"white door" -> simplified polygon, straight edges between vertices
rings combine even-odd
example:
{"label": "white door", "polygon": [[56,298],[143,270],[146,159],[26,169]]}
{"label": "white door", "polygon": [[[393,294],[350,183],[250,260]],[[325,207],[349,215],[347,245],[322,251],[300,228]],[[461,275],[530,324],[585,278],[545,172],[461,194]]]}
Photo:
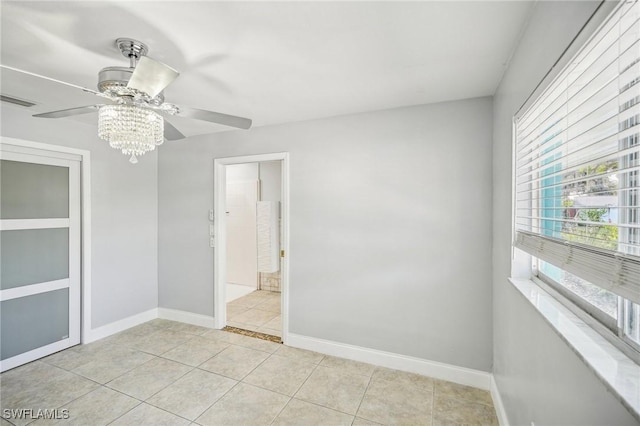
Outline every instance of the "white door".
{"label": "white door", "polygon": [[80,156],[56,153],[28,148],[21,152],[15,152],[0,143],[0,371],[4,371],[80,343],[80,249]]}
{"label": "white door", "polygon": [[259,181],[244,181],[227,183],[226,192],[227,260],[227,282],[248,286],[257,289],[258,282],[257,261],[256,216],[256,207],[258,199]]}

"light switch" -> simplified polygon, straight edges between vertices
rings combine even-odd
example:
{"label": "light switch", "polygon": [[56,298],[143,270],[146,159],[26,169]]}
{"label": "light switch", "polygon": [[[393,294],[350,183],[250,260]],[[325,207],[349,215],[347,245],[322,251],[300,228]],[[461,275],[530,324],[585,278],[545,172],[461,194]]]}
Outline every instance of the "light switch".
{"label": "light switch", "polygon": [[214,213],[213,209],[210,209],[209,212],[209,220],[212,221],[214,220]]}
{"label": "light switch", "polygon": [[210,237],[209,244],[212,249],[213,247],[214,249],[215,245],[214,237]]}

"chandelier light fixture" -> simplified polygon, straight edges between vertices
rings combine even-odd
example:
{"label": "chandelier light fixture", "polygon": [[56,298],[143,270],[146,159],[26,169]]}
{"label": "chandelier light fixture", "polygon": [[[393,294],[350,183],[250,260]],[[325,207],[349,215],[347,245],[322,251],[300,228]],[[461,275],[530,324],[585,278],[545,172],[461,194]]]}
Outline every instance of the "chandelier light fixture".
{"label": "chandelier light fixture", "polygon": [[125,155],[130,156],[130,163],[138,163],[137,157],[155,149],[155,147],[162,144],[164,140],[164,120],[159,114],[150,109],[131,104],[121,104],[117,105],[104,105],[99,108],[98,129],[98,136],[109,143],[111,147],[120,150]]}
{"label": "chandelier light fixture", "polygon": [[129,67],[112,66],[101,69],[98,74],[97,91],[2,65],[0,67],[61,83],[100,97],[104,103],[35,114],[32,116],[43,118],[59,118],[89,113],[98,111],[98,136],[109,143],[111,147],[130,157],[129,161],[134,164],[138,162],[138,158],[163,143],[164,139],[177,140],[187,138],[169,120],[165,121],[165,117],[178,116],[244,129],[250,129],[252,123],[251,119],[196,108],[181,106],[165,101],[164,91],[180,74],[169,66],[146,56],[148,49],[146,44],[130,38],[117,38],[115,44],[125,58],[129,58]]}

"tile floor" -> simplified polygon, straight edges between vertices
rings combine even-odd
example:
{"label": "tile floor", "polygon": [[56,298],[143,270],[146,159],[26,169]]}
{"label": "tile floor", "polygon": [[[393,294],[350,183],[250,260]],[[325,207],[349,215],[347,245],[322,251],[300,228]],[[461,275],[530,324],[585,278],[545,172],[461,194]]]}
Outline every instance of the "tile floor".
{"label": "tile floor", "polygon": [[498,425],[489,392],[430,378],[288,347],[283,345],[236,334],[165,320],[154,320],[88,345],[77,346],[4,373],[0,377],[0,414],[4,417],[9,409],[56,410],[61,418],[68,412],[67,420],[34,420],[22,418],[0,419],[0,426],[33,424],[118,425],[373,425],[381,424],[440,425],[468,424]]}
{"label": "tile floor", "polygon": [[258,290],[227,303],[227,325],[247,330],[260,332],[281,337],[281,293]]}

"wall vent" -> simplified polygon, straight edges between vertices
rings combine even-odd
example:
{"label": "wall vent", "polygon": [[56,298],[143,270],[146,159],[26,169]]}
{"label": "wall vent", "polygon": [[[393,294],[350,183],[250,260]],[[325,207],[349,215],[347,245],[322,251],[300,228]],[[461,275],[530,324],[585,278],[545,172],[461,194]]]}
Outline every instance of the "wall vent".
{"label": "wall vent", "polygon": [[32,107],[37,104],[32,102],[20,99],[6,95],[2,94],[0,94],[0,101],[5,102],[11,103],[17,105],[25,107]]}

